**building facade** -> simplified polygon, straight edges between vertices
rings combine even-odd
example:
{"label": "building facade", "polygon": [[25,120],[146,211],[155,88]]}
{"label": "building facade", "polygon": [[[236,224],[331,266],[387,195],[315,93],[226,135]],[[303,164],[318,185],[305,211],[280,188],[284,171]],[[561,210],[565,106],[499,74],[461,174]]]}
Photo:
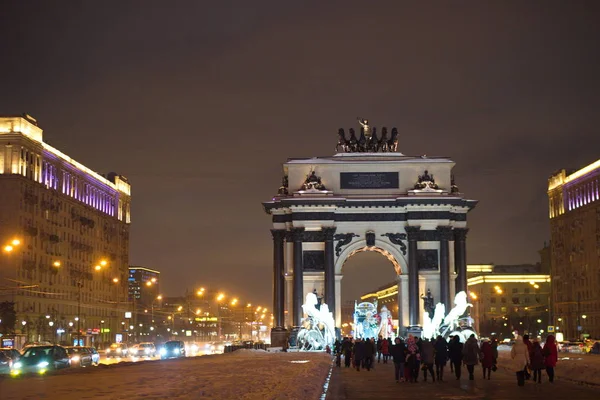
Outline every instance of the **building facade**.
{"label": "building facade", "polygon": [[97,333],[104,332],[106,338],[121,330],[120,324],[127,300],[127,285],[129,258],[129,238],[131,193],[128,179],[113,173],[103,177],[43,141],[43,131],[30,116],[0,117],[0,241],[4,250],[0,254],[0,301],[14,302],[17,315],[17,331],[27,335],[28,340],[70,341],[76,336],[92,341],[99,341]]}
{"label": "building facade", "polygon": [[155,270],[139,266],[129,266],[128,283],[128,293],[129,301],[136,304],[137,307],[148,308],[156,301],[161,299],[157,299],[160,294],[160,271]]}
{"label": "building facade", "polygon": [[551,244],[551,268],[553,280],[553,296],[554,314],[564,325],[565,338],[574,339],[588,336],[600,339],[600,160],[573,172],[560,170],[549,178],[548,189]]}
{"label": "building facade", "polygon": [[[304,317],[302,306],[308,292],[324,293],[325,302],[333,313],[336,327],[341,327],[341,285],[344,261],[360,251],[374,251],[389,259],[394,267],[398,278],[399,323],[402,330],[422,326],[422,309],[418,294],[429,289],[447,305],[456,292],[466,290],[466,250],[467,214],[478,202],[466,198],[459,192],[452,175],[453,161],[445,157],[407,156],[396,151],[398,134],[395,127],[388,141],[387,128],[382,129],[382,139],[377,138],[375,128],[363,126],[359,140],[352,129],[350,139],[346,139],[343,129],[339,131],[338,153],[333,156],[289,160],[283,164],[283,182],[277,194],[262,206],[272,219],[274,296],[274,332],[283,332],[284,327],[299,327]],[[277,333],[278,341],[286,335]]]}

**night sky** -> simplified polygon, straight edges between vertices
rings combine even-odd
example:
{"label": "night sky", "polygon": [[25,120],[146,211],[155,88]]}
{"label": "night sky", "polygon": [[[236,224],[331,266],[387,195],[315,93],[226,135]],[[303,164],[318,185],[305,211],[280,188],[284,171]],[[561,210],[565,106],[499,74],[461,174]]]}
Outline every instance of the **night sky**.
{"label": "night sky", "polygon": [[[582,1],[411,2],[317,1],[104,1],[100,2],[0,1],[0,115],[26,112],[37,118],[48,142],[98,172],[116,171],[130,178],[133,196],[130,262],[161,270],[163,293],[174,296],[196,283],[226,291],[254,302],[271,302],[272,246],[269,217],[262,211],[261,202],[270,199],[281,183],[281,164],[289,157],[332,156],[338,127],[357,128],[356,116],[368,117],[373,126],[399,127],[399,151],[408,155],[450,156],[457,164],[454,171],[462,193],[481,202],[469,216],[468,262],[521,263],[538,261],[537,252],[548,238],[546,180],[555,169],[580,167],[600,158],[600,44],[600,2]],[[373,271],[387,271],[371,281],[376,287],[394,277],[386,259],[365,256],[347,263],[346,294],[370,290],[357,284]]]}

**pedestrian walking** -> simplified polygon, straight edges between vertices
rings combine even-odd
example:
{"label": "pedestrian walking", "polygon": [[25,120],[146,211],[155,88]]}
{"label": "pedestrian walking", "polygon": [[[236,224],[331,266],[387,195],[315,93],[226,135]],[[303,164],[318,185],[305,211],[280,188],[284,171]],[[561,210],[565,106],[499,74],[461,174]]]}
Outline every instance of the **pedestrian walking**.
{"label": "pedestrian walking", "polygon": [[524,386],[525,382],[525,370],[527,366],[530,362],[529,353],[527,346],[521,337],[517,336],[511,350],[511,357],[513,366],[516,371],[517,380],[518,386]]}
{"label": "pedestrian walking", "polygon": [[345,337],[342,342],[342,351],[344,355],[344,363],[346,368],[349,368],[351,364],[352,356],[352,344],[351,340],[347,337]]}
{"label": "pedestrian walking", "polygon": [[554,335],[548,335],[545,343],[543,349],[543,354],[545,358],[545,365],[549,380],[550,384],[554,382],[554,369],[556,366],[558,358],[558,350],[556,340]]}
{"label": "pedestrian walking", "polygon": [[381,345],[381,352],[383,355],[383,363],[386,364],[388,360],[389,354],[389,346],[388,341],[387,339],[383,339]]}
{"label": "pedestrian walking", "polygon": [[466,342],[463,348],[463,362],[466,366],[469,374],[469,380],[474,380],[474,367],[478,364],[478,360],[480,355],[480,350],[477,341],[474,334],[471,334],[469,338]]}
{"label": "pedestrian walking", "polygon": [[463,353],[463,345],[460,341],[459,335],[455,335],[450,342],[448,346],[449,350],[449,355],[452,366],[457,380],[461,379],[461,372]]}
{"label": "pedestrian walking", "polygon": [[365,356],[365,344],[367,343],[363,342],[360,338],[357,338],[354,344],[354,350],[353,348],[355,366],[357,371],[360,371],[361,364],[363,363]]}
{"label": "pedestrian walking", "polygon": [[427,382],[427,373],[429,372],[431,376],[433,382],[435,382],[434,369],[433,371],[434,357],[434,348],[433,343],[428,339],[424,339],[426,340],[421,340],[421,347],[420,351],[421,353],[421,358],[422,368],[424,376],[424,381]]}
{"label": "pedestrian walking", "polygon": [[532,345],[532,350],[530,354],[530,365],[533,372],[533,382],[541,383],[542,370],[545,369],[545,361],[542,348],[539,342],[535,341]]}
{"label": "pedestrian walking", "polygon": [[497,369],[498,351],[498,340],[495,338],[493,338],[491,343],[493,354],[493,361],[492,370],[494,373]]}
{"label": "pedestrian walking", "polygon": [[495,363],[494,354],[493,348],[491,343],[486,340],[481,346],[481,356],[480,356],[483,372],[483,379],[491,379],[491,375],[492,369]]}
{"label": "pedestrian walking", "polygon": [[377,363],[380,363],[382,354],[383,338],[380,334],[376,343],[377,357]]}
{"label": "pedestrian walking", "polygon": [[374,343],[374,339],[366,339],[364,342],[364,367],[368,372],[371,369],[376,348]]}
{"label": "pedestrian walking", "polygon": [[436,371],[436,374],[438,381],[443,381],[443,371],[448,359],[448,344],[444,338],[440,335],[438,335],[434,344],[434,355]]}
{"label": "pedestrian walking", "polygon": [[404,342],[399,338],[395,338],[395,344],[392,346],[390,351],[394,365],[395,373],[395,378],[397,383],[403,381],[404,381],[404,373],[406,353],[406,348]]}
{"label": "pedestrian walking", "polygon": [[407,354],[407,358],[406,363],[410,372],[410,382],[416,383],[418,378],[419,360],[420,356],[419,349],[413,336],[409,335],[406,342]]}

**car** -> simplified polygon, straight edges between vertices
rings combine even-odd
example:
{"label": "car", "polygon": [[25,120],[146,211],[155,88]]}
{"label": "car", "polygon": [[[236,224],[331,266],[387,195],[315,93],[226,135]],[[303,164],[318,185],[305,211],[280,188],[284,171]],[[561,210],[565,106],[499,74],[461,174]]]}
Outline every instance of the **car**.
{"label": "car", "polygon": [[13,364],[13,360],[5,353],[4,352],[0,352],[0,374],[9,374],[11,370]]}
{"label": "car", "polygon": [[142,342],[144,343],[137,344],[132,347],[129,352],[130,356],[135,357],[154,357],[156,354],[156,349],[154,344],[150,342]]}
{"label": "car", "polygon": [[86,347],[72,346],[65,347],[65,348],[69,357],[71,367],[85,367],[92,366],[93,362],[91,352]]}
{"label": "car", "polygon": [[576,354],[584,354],[585,352],[584,343],[582,342],[574,341],[571,341],[567,342],[561,342],[559,346],[560,351],[563,352],[571,353]]}
{"label": "car", "polygon": [[110,347],[106,349],[105,353],[107,358],[113,357],[125,357],[129,354],[129,349],[127,345],[123,343],[113,343]]}
{"label": "car", "polygon": [[160,355],[161,359],[177,358],[186,356],[185,344],[179,340],[171,340],[173,341],[168,341],[161,347],[160,351]]}
{"label": "car", "polygon": [[13,348],[0,348],[0,353],[4,353],[5,354],[15,362],[19,360],[21,358],[21,354],[17,349]]}
{"label": "car", "polygon": [[31,346],[26,349],[19,361],[12,364],[11,375],[18,375],[22,373],[31,372],[42,374],[46,373],[48,371],[62,369],[70,367],[70,360],[66,350],[64,347],[56,345],[43,345],[39,346]]}
{"label": "car", "polygon": [[90,354],[92,359],[92,364],[96,366],[99,366],[100,356],[96,348],[92,347],[86,347],[86,348]]}

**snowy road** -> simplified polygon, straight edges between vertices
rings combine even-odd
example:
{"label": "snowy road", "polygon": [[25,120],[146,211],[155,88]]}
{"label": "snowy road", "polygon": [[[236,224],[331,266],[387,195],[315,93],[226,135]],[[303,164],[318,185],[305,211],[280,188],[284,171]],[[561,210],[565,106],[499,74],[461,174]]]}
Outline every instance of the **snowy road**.
{"label": "snowy road", "polygon": [[331,364],[330,357],[322,353],[270,353],[259,351],[240,350],[233,353],[170,360],[104,365],[94,368],[72,369],[44,376],[0,377],[0,399],[5,400],[55,399],[59,400],[82,399],[210,399],[299,399],[316,400],[320,398],[325,380]]}

